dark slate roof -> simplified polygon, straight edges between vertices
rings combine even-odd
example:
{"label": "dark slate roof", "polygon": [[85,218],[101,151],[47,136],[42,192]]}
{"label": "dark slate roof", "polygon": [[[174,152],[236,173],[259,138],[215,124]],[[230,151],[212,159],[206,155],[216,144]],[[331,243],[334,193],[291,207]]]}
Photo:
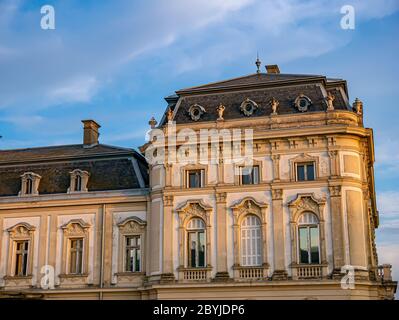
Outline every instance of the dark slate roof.
{"label": "dark slate roof", "polygon": [[101,156],[117,154],[123,154],[135,152],[133,149],[122,148],[100,144],[90,147],[85,147],[81,144],[74,145],[68,145],[54,146],[31,148],[7,150],[0,150],[0,164],[10,162],[14,163],[17,162],[35,161],[73,158],[84,158],[96,156]]}
{"label": "dark slate roof", "polygon": [[301,80],[308,80],[314,78],[324,78],[323,76],[319,75],[288,74],[278,74],[260,73],[256,73],[245,76],[217,82],[207,84],[183,89],[177,91],[177,93],[181,93],[193,91],[214,89],[251,85],[268,84],[276,82],[296,81]]}
{"label": "dark slate roof", "polygon": [[[208,121],[215,121],[218,117],[216,109],[221,103],[225,106],[224,119],[228,120],[247,117],[240,110],[241,103],[247,98],[254,101],[258,106],[258,110],[250,117],[268,116],[272,113],[270,101],[273,97],[279,101],[278,114],[284,114],[301,113],[294,105],[295,99],[301,94],[303,94],[311,99],[312,104],[307,112],[325,111],[327,107],[323,90],[329,91],[335,96],[334,105],[335,109],[344,110],[352,110],[347,102],[347,94],[346,81],[339,79],[334,79],[319,75],[254,73],[243,77],[221,81],[199,86],[184,89],[176,91],[176,95],[167,97],[168,107],[174,108],[178,106],[174,119],[177,124],[182,123],[194,123],[188,112],[191,105],[198,104],[205,108],[206,112],[197,122]],[[165,124],[165,114],[159,125]]]}
{"label": "dark slate roof", "polygon": [[148,176],[147,165],[144,158],[134,150],[104,145],[99,145],[89,148],[83,147],[83,145],[73,145],[32,148],[12,150],[0,150],[0,196],[13,196],[18,195],[21,187],[21,175],[26,172],[33,172],[41,176],[39,187],[39,194],[51,194],[66,193],[70,183],[70,172],[76,169],[86,170],[90,173],[88,184],[88,191],[104,191],[132,189],[137,189],[141,187],[133,165],[132,158],[136,159],[143,179],[146,187],[148,184]]}

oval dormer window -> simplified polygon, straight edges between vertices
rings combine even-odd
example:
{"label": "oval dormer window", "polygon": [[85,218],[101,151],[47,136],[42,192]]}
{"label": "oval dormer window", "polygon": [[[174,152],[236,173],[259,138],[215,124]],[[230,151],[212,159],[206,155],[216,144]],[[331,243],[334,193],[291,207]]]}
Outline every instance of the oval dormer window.
{"label": "oval dormer window", "polygon": [[240,107],[241,112],[246,116],[250,116],[254,114],[258,107],[258,105],[253,101],[248,98],[242,102],[242,103]]}
{"label": "oval dormer window", "polygon": [[190,107],[188,112],[190,116],[193,121],[198,121],[205,112],[206,112],[204,108],[201,106],[197,104],[195,104]]}
{"label": "oval dormer window", "polygon": [[302,94],[296,98],[294,103],[296,108],[300,111],[303,112],[309,111],[308,110],[312,103],[310,99],[306,96]]}

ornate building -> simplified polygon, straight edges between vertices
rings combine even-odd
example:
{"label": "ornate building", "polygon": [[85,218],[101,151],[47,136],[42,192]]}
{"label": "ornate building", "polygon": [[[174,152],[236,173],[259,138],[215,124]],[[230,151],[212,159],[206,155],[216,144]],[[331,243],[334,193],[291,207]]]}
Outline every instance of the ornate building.
{"label": "ornate building", "polygon": [[[322,76],[281,74],[277,66],[267,66],[267,72],[181,90],[166,98],[167,109],[159,124],[152,117],[149,141],[139,149],[147,159],[133,150],[98,144],[98,123],[84,120],[84,143],[79,145],[0,151],[0,297],[19,297],[94,299],[211,299],[392,299],[398,284],[390,276],[390,265],[378,265],[374,231],[378,226],[373,167],[374,155],[372,130],[363,127],[363,107],[359,99],[350,106],[346,81]],[[207,129],[213,137],[251,128],[251,154],[244,153],[247,141],[243,136],[230,136],[231,140],[198,140],[202,132]],[[236,150],[244,162],[227,161],[225,155]]]}

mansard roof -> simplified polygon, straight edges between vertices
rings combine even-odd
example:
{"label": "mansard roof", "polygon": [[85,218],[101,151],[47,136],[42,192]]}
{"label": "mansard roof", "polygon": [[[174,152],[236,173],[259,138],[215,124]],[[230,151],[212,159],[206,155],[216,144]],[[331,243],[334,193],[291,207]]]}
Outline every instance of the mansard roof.
{"label": "mansard roof", "polygon": [[[106,191],[144,188],[148,186],[148,179],[147,164],[144,158],[134,150],[100,144],[90,147],[86,147],[82,144],[69,145],[7,150],[0,150],[0,196],[16,196],[21,188],[21,175],[26,172],[33,172],[42,176],[39,186],[39,194],[51,194],[66,193],[70,185],[70,172],[76,169],[85,170],[91,174],[87,186],[89,191]],[[132,162],[134,158],[137,166]]]}
{"label": "mansard roof", "polygon": [[[334,108],[340,110],[352,110],[349,104],[346,80],[329,78],[321,75],[266,73],[256,73],[245,76],[178,90],[175,95],[165,98],[168,103],[168,108],[174,109],[174,120],[177,124],[193,122],[189,113],[190,106],[201,105],[206,111],[198,121],[216,121],[218,117],[216,109],[221,103],[226,107],[222,118],[229,120],[247,117],[241,112],[240,107],[245,99],[249,99],[255,102],[258,107],[251,117],[268,116],[273,112],[270,102],[272,98],[277,99],[279,103],[278,114],[302,113],[294,105],[295,99],[302,94],[309,98],[312,102],[307,112],[318,112],[325,111],[327,107],[326,97],[329,91],[335,97]],[[166,120],[164,115],[159,125],[164,124]]]}

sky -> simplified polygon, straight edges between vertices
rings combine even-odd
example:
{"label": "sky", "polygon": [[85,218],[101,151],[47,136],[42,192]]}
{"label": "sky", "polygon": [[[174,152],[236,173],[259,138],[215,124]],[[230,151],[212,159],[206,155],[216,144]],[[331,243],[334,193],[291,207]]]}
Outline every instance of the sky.
{"label": "sky", "polygon": [[[71,0],[65,1],[0,0],[0,136],[0,149],[82,143],[82,119],[94,119],[102,125],[100,139],[102,143],[136,148],[144,143],[149,119],[153,116],[159,121],[166,107],[164,98],[178,89],[254,73],[257,51],[263,64],[278,64],[282,73],[299,73],[318,74],[347,79],[351,101],[358,97],[364,102],[364,125],[374,129],[376,155],[375,172],[378,208],[380,213],[380,225],[377,236],[380,263],[389,262],[394,265],[393,274],[399,280],[399,134],[398,121],[399,67],[398,63],[399,41],[399,0],[321,0],[317,1],[303,0],[171,0],[121,1]],[[42,16],[39,9],[44,5],[52,5],[55,10],[55,30],[42,30],[40,23]],[[341,29],[341,7],[350,4],[355,10],[355,29]]]}

